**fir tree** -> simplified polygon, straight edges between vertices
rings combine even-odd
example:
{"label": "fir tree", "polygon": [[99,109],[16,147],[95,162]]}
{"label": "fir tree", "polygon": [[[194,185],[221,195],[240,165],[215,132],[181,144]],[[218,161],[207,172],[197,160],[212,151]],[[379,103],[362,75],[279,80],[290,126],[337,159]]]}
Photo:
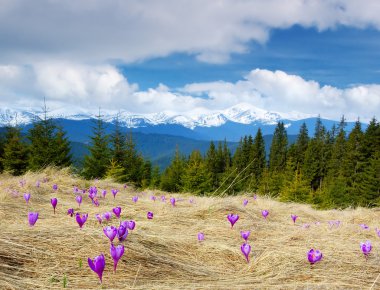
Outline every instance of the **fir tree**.
{"label": "fir tree", "polygon": [[17,127],[7,127],[6,130],[4,148],[4,153],[2,161],[5,171],[9,172],[13,175],[21,175],[25,173],[27,169],[28,163],[28,148],[23,139],[21,135],[21,129]]}
{"label": "fir tree", "polygon": [[283,122],[279,122],[276,127],[273,137],[272,142],[270,149],[269,160],[269,170],[272,172],[280,172],[285,170],[286,166],[286,157],[288,141],[287,136],[286,130]]}
{"label": "fir tree", "polygon": [[158,189],[160,185],[161,178],[160,169],[158,166],[154,166],[152,171],[151,178],[150,187],[154,189]]}
{"label": "fir tree", "polygon": [[170,165],[166,169],[161,178],[161,182],[160,186],[162,190],[172,192],[179,192],[182,190],[183,186],[183,177],[185,169],[185,159],[180,153],[178,148],[177,147],[175,154],[175,155]]}
{"label": "fir tree", "polygon": [[253,169],[252,171],[253,175],[251,187],[252,190],[257,190],[261,181],[262,176],[265,168],[266,166],[266,159],[265,144],[262,133],[261,134],[261,129],[259,128],[254,139],[252,149],[252,157],[250,158],[253,162]]}
{"label": "fir tree", "polygon": [[95,122],[94,120],[95,125],[93,128],[93,135],[91,138],[91,142],[89,148],[89,155],[86,155],[84,161],[84,165],[82,173],[83,176],[88,179],[95,178],[100,178],[104,177],[109,166],[110,162],[110,153],[108,145],[108,136],[105,131],[105,127],[104,122],[101,118],[100,111]]}
{"label": "fir tree", "polygon": [[205,194],[206,192],[210,192],[211,187],[210,184],[210,173],[207,166],[204,162],[199,150],[194,150],[191,154],[188,161],[184,172],[183,179],[183,190],[191,192],[198,194]]}

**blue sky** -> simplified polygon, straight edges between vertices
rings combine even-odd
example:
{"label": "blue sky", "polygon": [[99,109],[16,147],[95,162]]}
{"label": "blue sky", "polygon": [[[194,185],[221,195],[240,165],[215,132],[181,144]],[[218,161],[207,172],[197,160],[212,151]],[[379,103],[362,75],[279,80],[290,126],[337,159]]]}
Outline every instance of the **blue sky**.
{"label": "blue sky", "polygon": [[349,120],[369,121],[373,116],[380,117],[380,0],[336,0],[311,1],[297,0],[222,0],[214,1],[192,0],[142,0],[115,1],[99,0],[86,1],[16,0],[2,0],[0,7],[0,108],[40,108],[43,97],[47,98],[50,109],[67,114],[94,112],[100,107],[110,111],[123,110],[139,114],[151,114],[163,112],[173,115],[209,114],[241,105],[263,110],[287,113],[293,112],[333,119],[339,119],[343,113]]}
{"label": "blue sky", "polygon": [[294,26],[287,29],[276,29],[271,31],[269,40],[266,44],[249,43],[249,52],[241,54],[234,54],[228,63],[220,64],[212,64],[196,61],[192,54],[178,53],[165,57],[156,58],[127,65],[119,63],[119,67],[126,77],[132,82],[138,83],[141,89],[156,88],[160,82],[174,88],[183,86],[189,83],[198,82],[208,82],[221,80],[236,82],[254,68],[259,68],[271,70],[282,70],[290,74],[296,74],[306,79],[318,81],[322,85],[330,85],[342,88],[357,84],[369,84],[378,83],[380,79],[380,31],[372,28],[361,29],[355,28],[340,27],[320,32],[313,28],[304,28],[300,26]]}

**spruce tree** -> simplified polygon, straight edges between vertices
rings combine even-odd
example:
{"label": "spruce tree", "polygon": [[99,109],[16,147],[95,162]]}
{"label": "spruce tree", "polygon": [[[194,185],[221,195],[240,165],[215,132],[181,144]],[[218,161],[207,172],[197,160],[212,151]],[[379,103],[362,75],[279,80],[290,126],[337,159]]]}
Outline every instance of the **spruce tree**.
{"label": "spruce tree", "polygon": [[177,148],[176,147],[175,155],[170,165],[166,169],[163,174],[161,178],[161,182],[160,186],[162,190],[172,192],[180,192],[183,188],[183,177],[185,170],[185,166],[186,164],[185,159],[180,153],[179,149]]}
{"label": "spruce tree", "polygon": [[83,176],[88,179],[95,178],[101,178],[105,176],[106,172],[109,167],[110,161],[110,151],[108,145],[108,136],[105,131],[105,125],[103,121],[99,111],[99,114],[94,122],[93,131],[93,135],[91,138],[90,146],[88,147],[89,155],[86,155],[84,161],[84,165],[82,173]]}
{"label": "spruce tree", "polygon": [[62,127],[57,126],[53,119],[47,116],[48,111],[45,104],[44,109],[44,114],[43,118],[37,117],[28,133],[28,138],[30,142],[30,146],[29,163],[28,168],[35,171],[46,167],[50,165],[61,167],[66,167],[71,165],[71,152],[70,143]]}
{"label": "spruce tree", "polygon": [[265,168],[266,166],[266,159],[265,144],[263,136],[260,128],[259,128],[254,139],[252,149],[252,155],[251,160],[253,160],[253,172],[252,170],[253,175],[251,187],[252,190],[257,190],[261,181],[262,176]]}
{"label": "spruce tree", "polygon": [[27,169],[28,163],[28,148],[21,134],[21,129],[18,127],[7,127],[6,130],[4,148],[4,153],[2,161],[5,170],[13,175],[21,175],[25,173]]}
{"label": "spruce tree", "polygon": [[220,151],[217,152],[213,141],[211,141],[210,144],[209,148],[206,154],[206,161],[205,159],[207,169],[209,174],[210,182],[211,186],[211,190],[215,190],[218,186],[219,182],[219,175],[222,164],[219,164],[224,160],[221,160]]}
{"label": "spruce tree", "polygon": [[274,133],[270,149],[269,160],[269,170],[272,172],[281,172],[285,170],[286,166],[286,157],[288,142],[286,130],[283,122],[279,122],[276,127]]}
{"label": "spruce tree", "polygon": [[207,166],[204,161],[199,150],[194,150],[191,154],[187,163],[187,165],[184,171],[183,178],[183,190],[186,191],[198,194],[205,194],[206,192],[210,192],[211,188],[210,181],[211,183],[210,177],[210,173]]}
{"label": "spruce tree", "polygon": [[155,189],[159,189],[161,178],[160,168],[158,166],[154,166],[152,170],[150,185],[151,188]]}

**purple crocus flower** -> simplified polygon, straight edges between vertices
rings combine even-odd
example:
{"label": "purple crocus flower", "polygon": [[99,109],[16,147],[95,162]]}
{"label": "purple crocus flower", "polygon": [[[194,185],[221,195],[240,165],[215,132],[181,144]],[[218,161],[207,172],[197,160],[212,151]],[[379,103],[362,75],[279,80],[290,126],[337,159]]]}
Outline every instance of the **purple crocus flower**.
{"label": "purple crocus flower", "polygon": [[254,194],[253,199],[256,200],[257,200],[257,196],[258,195]]}
{"label": "purple crocus flower", "polygon": [[99,278],[101,283],[102,283],[102,278],[103,272],[105,268],[105,258],[103,254],[100,255],[94,258],[93,262],[90,257],[89,259],[88,257],[88,263],[90,268],[97,274]]}
{"label": "purple crocus flower", "polygon": [[83,214],[81,217],[80,213],[77,213],[76,216],[76,220],[81,229],[82,229],[83,226],[87,220],[88,216],[88,214]]}
{"label": "purple crocus flower", "polygon": [[105,235],[109,238],[111,242],[113,241],[117,234],[117,228],[113,226],[108,226],[104,228],[103,227],[103,231]]}
{"label": "purple crocus flower", "polygon": [[318,250],[311,249],[311,251],[310,249],[307,255],[308,259],[308,260],[310,263],[312,265],[317,262],[321,260],[323,255],[321,254],[323,253]]}
{"label": "purple crocus flower", "polygon": [[250,231],[244,231],[246,232],[242,231],[239,233],[241,233],[241,237],[247,242],[248,239],[250,235]]}
{"label": "purple crocus flower", "polygon": [[153,219],[153,212],[149,212],[151,211],[147,212],[147,219]]}
{"label": "purple crocus flower", "polygon": [[371,251],[372,249],[372,245],[370,241],[366,241],[366,242],[363,243],[363,242],[360,243],[360,247],[362,251],[366,258],[367,258],[367,257]]}
{"label": "purple crocus flower", "polygon": [[124,241],[127,237],[129,233],[127,227],[126,229],[126,225],[120,225],[117,232],[117,235],[120,242]]}
{"label": "purple crocus flower", "polygon": [[123,187],[125,190],[127,188],[127,184],[124,184]]}
{"label": "purple crocus flower", "polygon": [[102,222],[102,218],[100,214],[95,214],[96,219],[99,221],[99,224],[103,223]]}
{"label": "purple crocus flower", "polygon": [[156,198],[153,194],[150,198],[151,200],[156,201]]}
{"label": "purple crocus flower", "polygon": [[138,196],[133,196],[132,199],[132,200],[135,204],[138,200]]}
{"label": "purple crocus flower", "polygon": [[74,186],[73,188],[73,192],[76,193],[80,192],[79,191],[79,190],[78,186]]}
{"label": "purple crocus flower", "polygon": [[115,200],[116,195],[118,192],[118,190],[116,189],[112,189],[111,191],[114,197]]}
{"label": "purple crocus flower", "polygon": [[269,211],[267,210],[262,210],[262,216],[266,219],[269,214]]}
{"label": "purple crocus flower", "polygon": [[19,181],[20,186],[23,187],[24,187],[25,183],[26,185],[26,180],[23,180]]}
{"label": "purple crocus flower", "polygon": [[369,226],[365,224],[360,224],[360,226],[361,228],[366,230],[369,229]]}
{"label": "purple crocus flower", "polygon": [[292,218],[294,225],[296,221],[296,219],[299,217],[297,215],[293,214],[291,214],[291,218]]}
{"label": "purple crocus flower", "polygon": [[114,264],[114,272],[116,272],[116,269],[119,259],[123,256],[124,252],[124,245],[118,245],[116,248],[111,242],[110,251],[111,257],[113,258]]}
{"label": "purple crocus flower", "polygon": [[164,202],[166,202],[166,198],[163,194],[161,197],[161,201]]}
{"label": "purple crocus flower", "polygon": [[54,212],[55,215],[55,211],[57,204],[58,201],[57,198],[52,198],[51,200],[51,204],[53,208]]}
{"label": "purple crocus flower", "polygon": [[38,220],[39,214],[38,212],[29,212],[28,215],[28,219],[30,226],[34,226],[37,220]]}
{"label": "purple crocus flower", "polygon": [[375,230],[378,237],[380,237],[380,229],[376,228]]}
{"label": "purple crocus flower", "polygon": [[102,190],[102,194],[103,198],[105,198],[107,193],[107,191],[106,190]]}
{"label": "purple crocus flower", "polygon": [[194,199],[192,198],[190,198],[189,201],[192,205],[194,203]]}
{"label": "purple crocus flower", "polygon": [[110,212],[107,212],[103,214],[102,217],[104,219],[108,221],[111,219],[112,215]]}
{"label": "purple crocus flower", "polygon": [[204,233],[200,232],[198,234],[198,241],[204,241],[205,235],[204,237]]}
{"label": "purple crocus flower", "polygon": [[75,199],[76,199],[76,203],[77,201],[79,208],[82,202],[82,196],[81,195],[77,195]]}
{"label": "purple crocus flower", "polygon": [[40,185],[40,181],[38,179],[36,182],[36,187],[38,187],[39,189]]}
{"label": "purple crocus flower", "polygon": [[248,203],[248,200],[246,199],[244,199],[243,204],[245,207]]}
{"label": "purple crocus flower", "polygon": [[57,184],[53,184],[52,188],[55,192],[56,191],[58,190],[58,185]]}
{"label": "purple crocus flower", "polygon": [[231,224],[231,229],[232,229],[234,225],[238,220],[239,219],[239,215],[230,213],[230,214],[227,215],[227,218]]}
{"label": "purple crocus flower", "polygon": [[175,206],[176,200],[173,196],[171,199],[170,197],[170,203],[173,205],[171,206]]}
{"label": "purple crocus flower", "polygon": [[135,221],[134,220],[130,220],[129,222],[128,220],[127,227],[129,230],[134,230],[134,229],[136,225]]}
{"label": "purple crocus flower", "polygon": [[113,212],[117,218],[120,218],[121,212],[121,207],[115,207],[114,209],[113,207]]}
{"label": "purple crocus flower", "polygon": [[249,261],[249,255],[251,251],[251,246],[249,244],[245,243],[241,245],[241,251],[244,255],[247,261],[248,264]]}
{"label": "purple crocus flower", "polygon": [[71,216],[71,218],[74,214],[74,210],[75,209],[72,208],[68,209],[67,214]]}
{"label": "purple crocus flower", "polygon": [[310,224],[306,223],[301,226],[304,228],[310,228]]}
{"label": "purple crocus flower", "polygon": [[30,200],[31,194],[29,193],[25,193],[24,196],[24,198],[27,204],[28,204],[29,200]]}

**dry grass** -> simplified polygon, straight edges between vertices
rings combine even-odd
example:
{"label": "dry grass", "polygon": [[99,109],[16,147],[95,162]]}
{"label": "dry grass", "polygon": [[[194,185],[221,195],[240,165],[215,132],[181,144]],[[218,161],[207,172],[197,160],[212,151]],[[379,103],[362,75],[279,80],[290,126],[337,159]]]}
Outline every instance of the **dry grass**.
{"label": "dry grass", "polygon": [[[380,289],[380,279],[375,282],[380,272],[380,240],[376,235],[374,228],[380,225],[380,210],[359,208],[355,210],[333,211],[316,211],[306,205],[281,203],[261,196],[255,202],[251,196],[245,208],[242,203],[244,196],[221,198],[195,197],[195,204],[189,202],[190,195],[173,195],[182,199],[173,209],[168,200],[171,195],[166,194],[167,202],[163,203],[159,198],[154,203],[150,198],[151,193],[136,192],[106,180],[90,182],[75,178],[67,172],[50,169],[38,174],[29,174],[17,178],[4,175],[0,176],[0,289],[47,289],[62,288],[66,276],[67,288],[76,289],[272,289],[371,289]],[[109,242],[95,218],[94,214],[109,211],[116,206],[122,206],[122,219],[136,219],[136,228],[125,241],[126,250],[115,275],[112,271],[112,260],[109,253]],[[71,207],[79,211],[72,190],[74,185],[88,188],[91,184],[108,191],[106,199],[100,199],[100,207],[94,207],[88,198],[84,198],[79,212],[89,212],[89,219],[81,231],[73,218],[66,215],[67,209]],[[96,274],[87,266],[87,257],[93,258],[103,252],[106,257],[103,285],[99,284]],[[241,239],[239,230],[252,230],[250,241],[252,248],[251,260],[248,265],[240,251]],[[29,209],[40,212],[40,218],[34,227],[29,227],[27,220],[28,208],[22,195],[25,191],[32,193]],[[324,253],[323,261],[311,267],[307,262],[306,253],[312,247],[319,249]],[[373,250],[367,262],[360,251],[359,243],[368,239],[373,242]],[[226,216],[230,212],[240,214],[240,219],[231,231]],[[57,214],[53,214],[49,199],[55,195],[58,199]],[[343,222],[339,228],[329,229],[328,220],[339,220]],[[39,188],[34,187],[37,179],[42,180],[46,176],[49,180]],[[261,209],[267,209],[271,212],[266,222],[261,216]],[[205,232],[205,242],[197,242],[198,231]],[[295,227],[290,218],[292,212],[300,216]],[[115,200],[110,193],[111,188],[121,189]],[[146,211],[154,211],[154,220],[147,220]],[[370,225],[370,230],[362,230],[359,226],[362,222]],[[137,194],[141,197],[135,205],[130,198]],[[51,189],[54,182],[60,187],[56,194]],[[116,226],[118,221],[114,218],[107,224]],[[26,185],[22,187],[18,184],[21,179],[26,179]],[[311,223],[310,229],[302,227],[303,223]],[[16,190],[21,194],[17,197],[12,190]],[[165,193],[155,192],[157,197]]]}

